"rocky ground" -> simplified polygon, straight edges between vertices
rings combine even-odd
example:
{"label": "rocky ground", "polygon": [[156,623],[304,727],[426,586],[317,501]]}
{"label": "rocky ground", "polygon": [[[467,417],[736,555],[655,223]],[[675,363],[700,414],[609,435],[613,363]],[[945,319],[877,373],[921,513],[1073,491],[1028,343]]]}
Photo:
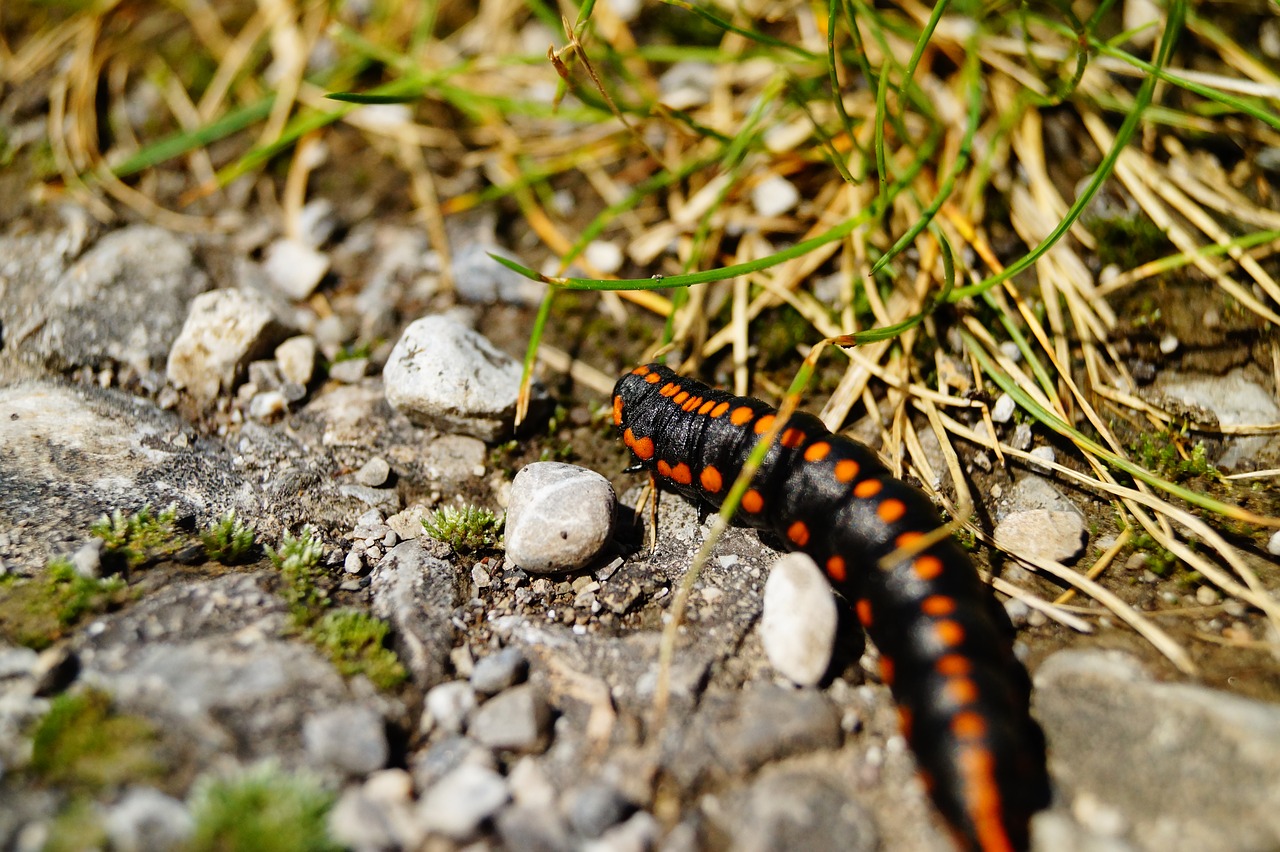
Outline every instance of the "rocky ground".
{"label": "rocky ground", "polygon": [[[841,608],[835,621],[836,653],[793,640],[796,620],[762,614],[774,550],[754,532],[730,530],[696,582],[672,669],[670,710],[660,728],[652,724],[659,640],[676,588],[710,525],[678,497],[663,499],[656,548],[650,551],[631,489],[615,511],[611,484],[578,468],[544,467],[513,485],[512,473],[541,454],[595,458],[610,478],[622,468],[594,390],[567,397],[553,373],[536,393],[531,442],[509,446],[528,315],[540,292],[487,259],[497,242],[479,230],[455,246],[453,295],[438,292],[438,267],[417,230],[380,223],[335,229],[333,209],[317,205],[303,240],[192,238],[144,224],[104,230],[76,207],[61,207],[46,225],[16,227],[0,241],[0,825],[0,848],[210,848],[216,790],[259,782],[296,808],[270,839],[281,848],[427,849],[950,849],[950,841],[924,795],[876,663]],[[1248,662],[1206,668],[1207,686],[1178,677],[1124,627],[1102,618],[1087,638],[1008,602],[1035,685],[1034,712],[1047,736],[1055,802],[1033,822],[1036,850],[1262,850],[1280,848],[1280,710],[1274,703],[1278,671],[1258,616],[1240,603],[1161,580],[1136,559],[1121,580],[1157,602],[1181,604],[1192,629],[1217,636],[1236,628],[1258,640]],[[995,478],[985,511],[1012,545],[1062,560],[1108,546],[1107,503],[1015,463],[1004,469],[975,454],[970,466]],[[1273,380],[1247,355],[1241,363],[1162,376],[1162,393],[1214,411],[1220,422],[1280,422]],[[423,517],[466,502],[509,512],[506,546],[466,552],[423,534]],[[198,533],[233,511],[267,547],[219,561],[199,545]],[[153,543],[90,534],[102,515],[174,508]],[[354,650],[321,630],[335,612],[376,616],[396,659],[379,654],[381,634]],[[1259,435],[1217,448],[1219,464],[1264,463],[1276,441]],[[997,407],[997,427],[1007,439],[1052,458],[1053,444]],[[772,595],[807,613],[829,605],[801,583]],[[316,295],[324,276],[344,282],[337,299]],[[307,819],[324,821],[332,841],[307,833]],[[343,349],[352,339],[387,341],[364,350]]]}

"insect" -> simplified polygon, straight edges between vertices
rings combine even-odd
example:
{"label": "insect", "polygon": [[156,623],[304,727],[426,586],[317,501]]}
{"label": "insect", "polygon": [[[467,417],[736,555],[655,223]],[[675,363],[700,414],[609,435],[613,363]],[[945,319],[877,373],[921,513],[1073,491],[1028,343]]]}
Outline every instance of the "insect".
{"label": "insect", "polygon": [[[813,556],[836,590],[852,603],[863,628],[881,652],[881,677],[894,694],[903,731],[914,752],[926,787],[962,847],[990,852],[1027,848],[1029,816],[1045,804],[1048,796],[1042,736],[1028,713],[1029,679],[1012,654],[1009,623],[965,553],[951,537],[920,547],[941,522],[925,494],[892,476],[870,448],[831,432],[814,416],[798,412],[788,420],[741,499],[736,522],[772,531],[791,547]],[[759,437],[773,425],[777,411],[762,401],[717,390],[651,363],[623,375],[613,391],[613,419],[624,442],[641,465],[683,495],[719,508]],[[876,567],[885,556],[914,550],[887,569]]]}

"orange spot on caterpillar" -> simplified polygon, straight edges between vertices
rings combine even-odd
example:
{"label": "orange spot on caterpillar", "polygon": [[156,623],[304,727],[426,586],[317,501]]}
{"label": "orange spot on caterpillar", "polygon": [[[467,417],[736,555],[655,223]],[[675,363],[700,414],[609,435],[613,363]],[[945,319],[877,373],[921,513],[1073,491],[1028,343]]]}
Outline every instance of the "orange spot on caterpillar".
{"label": "orange spot on caterpillar", "polygon": [[638,366],[632,370],[632,374],[639,376],[646,376],[650,372],[650,368],[646,365]]}
{"label": "orange spot on caterpillar", "polygon": [[953,678],[948,681],[943,689],[947,696],[953,703],[961,705],[971,704],[977,700],[977,687],[970,678]]}
{"label": "orange spot on caterpillar", "polygon": [[676,482],[683,485],[689,485],[692,481],[692,473],[688,464],[681,462],[671,468],[670,477]]}
{"label": "orange spot on caterpillar", "polygon": [[755,488],[749,489],[745,492],[741,501],[742,508],[749,513],[754,514],[760,513],[764,507],[764,500],[761,494]]}
{"label": "orange spot on caterpillar", "polygon": [[754,426],[754,432],[757,434],[763,434],[771,427],[775,420],[775,415],[771,414],[767,414],[760,417],[756,422]]}
{"label": "orange spot on caterpillar", "polygon": [[948,677],[968,675],[972,670],[972,665],[968,659],[958,654],[945,654],[936,661],[935,668],[938,674]]}
{"label": "orange spot on caterpillar", "polygon": [[921,554],[914,559],[912,563],[912,568],[917,577],[922,580],[929,581],[937,578],[942,572],[943,566],[941,560],[937,557],[930,554]]}
{"label": "orange spot on caterpillar", "polygon": [[868,599],[862,598],[857,601],[855,605],[855,610],[860,622],[864,629],[870,628],[873,622],[873,615],[871,605]]}
{"label": "orange spot on caterpillar", "polygon": [[803,457],[808,462],[818,462],[823,460],[829,454],[831,447],[830,443],[823,441],[819,441],[809,446],[806,450]]}
{"label": "orange spot on caterpillar", "polygon": [[788,527],[787,534],[788,539],[798,547],[802,548],[806,546],[810,538],[810,532],[808,527],[803,521],[797,520]]}
{"label": "orange spot on caterpillar", "polygon": [[755,414],[754,410],[748,406],[735,407],[730,415],[730,421],[736,426],[742,426],[749,422],[754,418]]}
{"label": "orange spot on caterpillar", "polygon": [[926,614],[935,617],[940,617],[949,615],[955,611],[956,605],[954,599],[943,595],[932,595],[924,600],[921,605],[921,610]]}
{"label": "orange spot on caterpillar", "polygon": [[656,468],[659,475],[667,478],[671,478],[672,469],[668,462],[660,459],[656,464]]}
{"label": "orange spot on caterpillar", "polygon": [[860,469],[858,463],[850,459],[843,459],[836,462],[834,469],[834,474],[837,481],[843,484],[851,482],[857,475]]}
{"label": "orange spot on caterpillar", "polygon": [[651,438],[647,437],[637,438],[629,445],[633,453],[642,461],[648,461],[653,458],[655,451],[655,445]]}
{"label": "orange spot on caterpillar", "polygon": [[708,466],[702,470],[700,477],[700,481],[704,489],[711,494],[719,493],[723,486],[723,479],[721,474],[715,466]]}
{"label": "orange spot on caterpillar", "polygon": [[883,485],[880,480],[874,479],[866,479],[854,486],[853,492],[854,496],[858,498],[864,499],[872,497],[879,493],[882,489]]}
{"label": "orange spot on caterpillar", "polygon": [[895,671],[895,667],[892,659],[882,654],[879,667],[881,679],[884,684],[888,686],[892,686],[894,681]]}
{"label": "orange spot on caterpillar", "polygon": [[655,384],[661,381],[661,376],[656,372],[650,372],[644,376],[646,382],[650,384]]}
{"label": "orange spot on caterpillar", "polygon": [[832,555],[826,562],[826,570],[830,578],[837,582],[843,582],[847,577],[845,559],[839,555]]}
{"label": "orange spot on caterpillar", "polygon": [[703,403],[703,398],[699,396],[689,398],[681,407],[684,411],[691,412]]}
{"label": "orange spot on caterpillar", "polygon": [[985,721],[976,711],[962,711],[955,714],[951,719],[950,728],[953,735],[961,739],[975,739],[984,736],[988,729]]}
{"label": "orange spot on caterpillar", "polygon": [[690,396],[688,392],[683,390],[681,390],[671,398],[675,404],[680,405],[686,401]]}
{"label": "orange spot on caterpillar", "polygon": [[724,414],[730,407],[730,403],[726,402],[720,402],[709,412],[709,416],[713,418],[718,418],[724,415]]}
{"label": "orange spot on caterpillar", "polygon": [[1003,825],[1001,798],[994,776],[995,758],[988,749],[974,745],[969,745],[960,750],[957,761],[966,794],[965,809],[973,826],[975,838],[984,852],[1012,852],[1016,848]]}
{"label": "orange spot on caterpillar", "polygon": [[783,447],[790,449],[798,447],[804,443],[806,436],[802,430],[793,428],[787,428],[780,437],[779,442]]}
{"label": "orange spot on caterpillar", "polygon": [[705,417],[716,405],[715,400],[707,400],[698,410],[698,414]]}
{"label": "orange spot on caterpillar", "polygon": [[895,522],[903,517],[906,513],[906,507],[904,502],[895,498],[890,498],[882,501],[877,507],[877,514],[880,519],[887,524]]}
{"label": "orange spot on caterpillar", "polygon": [[940,643],[945,646],[952,647],[959,645],[964,640],[965,634],[964,628],[957,622],[949,620],[943,620],[934,625],[934,633]]}
{"label": "orange spot on caterpillar", "polygon": [[665,397],[673,397],[676,393],[680,392],[680,386],[673,382],[669,382],[660,389],[659,393]]}
{"label": "orange spot on caterpillar", "polygon": [[613,400],[613,417],[615,425],[620,426],[622,425],[623,417],[624,399],[620,396],[615,396]]}

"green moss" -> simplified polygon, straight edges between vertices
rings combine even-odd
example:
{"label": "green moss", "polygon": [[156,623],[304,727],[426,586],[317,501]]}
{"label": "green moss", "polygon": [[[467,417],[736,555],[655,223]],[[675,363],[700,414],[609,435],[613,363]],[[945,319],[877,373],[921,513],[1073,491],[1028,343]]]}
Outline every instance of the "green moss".
{"label": "green moss", "polygon": [[117,509],[109,516],[104,515],[90,527],[91,534],[105,541],[107,561],[114,559],[123,561],[124,567],[131,569],[175,551],[178,545],[175,532],[176,509],[172,504],[157,515],[153,514],[150,505],[145,506],[137,512],[127,516]]}
{"label": "green moss", "polygon": [[29,773],[39,782],[75,790],[94,790],[163,777],[166,767],[157,756],[159,736],[152,724],[144,718],[114,713],[110,695],[96,690],[59,695],[35,729]]}
{"label": "green moss", "polygon": [[198,781],[191,797],[191,809],[196,826],[188,849],[192,852],[238,852],[243,849],[258,852],[322,852],[341,848],[329,838],[326,829],[326,816],[334,797],[310,776],[286,773],[273,764],[266,763],[237,776],[225,779],[204,778]]}
{"label": "green moss", "polygon": [[469,505],[460,508],[446,507],[435,511],[430,518],[424,518],[422,524],[428,535],[451,546],[455,551],[463,553],[496,547],[500,540],[501,519],[488,510]]}
{"label": "green moss", "polygon": [[[1149,535],[1145,533],[1139,533],[1133,537],[1133,547],[1136,552],[1143,552],[1147,554],[1147,560],[1144,567],[1156,575],[1162,577],[1168,576],[1179,563],[1178,558],[1170,551],[1161,546]],[[1194,542],[1188,542],[1188,546],[1194,547]]]}
{"label": "green moss", "polygon": [[1180,433],[1169,430],[1162,430],[1153,434],[1145,434],[1132,444],[1130,448],[1136,460],[1146,468],[1166,479],[1176,482],[1198,477],[1222,479],[1221,473],[1208,461],[1205,445],[1201,442],[1196,442],[1186,451],[1187,438]]}
{"label": "green moss", "polygon": [[230,511],[201,534],[201,539],[204,545],[206,555],[209,559],[228,565],[239,564],[252,552],[256,542],[254,525],[246,525]]}
{"label": "green moss", "polygon": [[125,583],[118,578],[96,579],[79,575],[67,560],[56,560],[49,564],[43,576],[31,578],[8,576],[0,579],[0,636],[10,642],[41,650],[64,636],[84,617],[118,607],[128,600],[129,594]]}
{"label": "green moss", "polygon": [[90,801],[82,797],[77,797],[70,800],[57,814],[50,824],[41,852],[81,852],[85,850],[106,848],[107,836],[99,814]]}
{"label": "green moss", "polygon": [[1173,249],[1164,233],[1151,219],[1141,212],[1129,214],[1106,218],[1096,217],[1086,218],[1084,225],[1097,237],[1099,258],[1104,265],[1117,264],[1123,269],[1129,269],[1160,257]]}
{"label": "green moss", "polygon": [[339,672],[346,676],[364,675],[376,686],[382,689],[392,689],[407,678],[407,672],[393,651],[385,646],[389,626],[383,621],[357,610],[340,610],[325,614],[308,632],[307,637],[327,654]]}
{"label": "green moss", "polygon": [[324,571],[318,566],[324,547],[316,537],[313,528],[308,525],[304,527],[299,536],[285,535],[278,550],[267,549],[268,556],[279,571],[285,583],[284,596],[296,623],[303,625],[310,624],[327,602],[327,597],[317,584]]}

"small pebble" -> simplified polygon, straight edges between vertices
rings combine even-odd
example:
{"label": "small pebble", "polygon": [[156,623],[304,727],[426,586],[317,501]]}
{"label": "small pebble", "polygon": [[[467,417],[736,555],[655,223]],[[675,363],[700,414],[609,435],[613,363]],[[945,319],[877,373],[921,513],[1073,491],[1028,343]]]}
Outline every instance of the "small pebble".
{"label": "small pebble", "polygon": [[1012,398],[1006,393],[1002,393],[997,399],[991,410],[991,415],[994,422],[1004,424],[1011,420],[1016,409],[1016,404]]}
{"label": "small pebble", "polygon": [[494,695],[523,680],[527,676],[528,662],[523,652],[518,647],[510,646],[476,661],[470,677],[471,686],[482,695]]}
{"label": "small pebble", "polygon": [[348,358],[343,360],[332,363],[329,369],[329,378],[344,384],[357,384],[367,373],[369,362],[367,358]]}
{"label": "small pebble", "polygon": [[131,787],[118,802],[109,808],[102,825],[112,849],[118,852],[148,852],[152,850],[185,849],[194,829],[194,820],[183,803],[157,790],[145,787]]}
{"label": "small pebble", "polygon": [[302,726],[303,739],[309,759],[315,765],[336,770],[349,775],[363,775],[386,766],[389,750],[383,718],[372,708],[356,704],[348,704],[307,717]]}
{"label": "small pebble", "polygon": [[390,472],[390,465],[385,459],[375,456],[366,461],[360,469],[356,471],[353,477],[355,482],[361,485],[376,488],[383,486],[387,482]]}
{"label": "small pebble", "polygon": [[589,243],[586,247],[583,254],[585,261],[601,273],[609,275],[616,273],[621,269],[624,258],[621,248],[614,242],[597,240]]}
{"label": "small pebble", "polygon": [[994,533],[998,544],[1012,553],[1042,558],[1060,562],[1066,562],[1078,556],[1084,548],[1086,536],[1083,518],[1075,511],[1057,511],[1046,509],[1032,509],[1012,513],[997,523]]}
{"label": "small pebble", "polygon": [[464,730],[468,719],[477,707],[477,698],[475,690],[467,681],[457,680],[443,683],[431,688],[427,693],[425,699],[425,711],[423,715],[421,727],[426,730],[436,727],[448,733],[459,734]]}
{"label": "small pebble", "polygon": [[275,288],[291,300],[298,301],[308,298],[328,271],[330,262],[328,256],[303,242],[285,238],[277,241],[268,247],[263,264],[264,271]]}
{"label": "small pebble", "polygon": [[89,539],[77,549],[71,559],[72,566],[79,576],[93,579],[101,576],[101,558],[106,543],[100,538],[94,537]]}
{"label": "small pebble", "polygon": [[1202,585],[1196,589],[1196,599],[1198,604],[1202,606],[1211,606],[1220,602],[1220,596],[1216,589],[1210,586]]}
{"label": "small pebble", "polygon": [[775,217],[793,209],[800,201],[800,193],[794,184],[782,177],[774,175],[767,178],[756,185],[751,192],[752,205],[759,215],[767,217]]}
{"label": "small pebble", "polygon": [[316,340],[308,335],[299,335],[286,340],[275,349],[274,358],[281,375],[288,381],[304,387],[309,384],[313,376],[317,352]]}
{"label": "small pebble", "polygon": [[425,793],[417,808],[417,815],[420,825],[427,831],[443,834],[455,840],[463,841],[473,837],[484,821],[495,815],[510,798],[506,780],[491,768],[465,763],[443,777]]}
{"label": "small pebble", "polygon": [[1177,351],[1179,345],[1179,341],[1176,335],[1169,333],[1161,337],[1159,343],[1159,348],[1162,353],[1166,355],[1170,355]]}
{"label": "small pebble", "polygon": [[1271,535],[1267,547],[1268,553],[1275,556],[1280,556],[1280,530]]}
{"label": "small pebble", "polygon": [[260,421],[269,421],[283,414],[288,408],[288,402],[283,393],[277,389],[253,395],[249,407],[249,415],[252,419]]}
{"label": "small pebble", "polygon": [[363,555],[355,550],[351,550],[346,556],[344,560],[344,571],[349,574],[357,575],[363,572],[365,568],[365,563]]}
{"label": "small pebble", "polygon": [[833,650],[838,614],[829,585],[814,561],[803,553],[793,553],[782,557],[774,565],[765,586],[761,624],[761,636],[766,654],[773,668],[798,686],[815,686],[829,667]]}
{"label": "small pebble", "polygon": [[551,709],[539,691],[531,684],[523,684],[503,691],[482,704],[471,720],[468,735],[487,747],[496,750],[530,753],[542,750],[551,724]]}

